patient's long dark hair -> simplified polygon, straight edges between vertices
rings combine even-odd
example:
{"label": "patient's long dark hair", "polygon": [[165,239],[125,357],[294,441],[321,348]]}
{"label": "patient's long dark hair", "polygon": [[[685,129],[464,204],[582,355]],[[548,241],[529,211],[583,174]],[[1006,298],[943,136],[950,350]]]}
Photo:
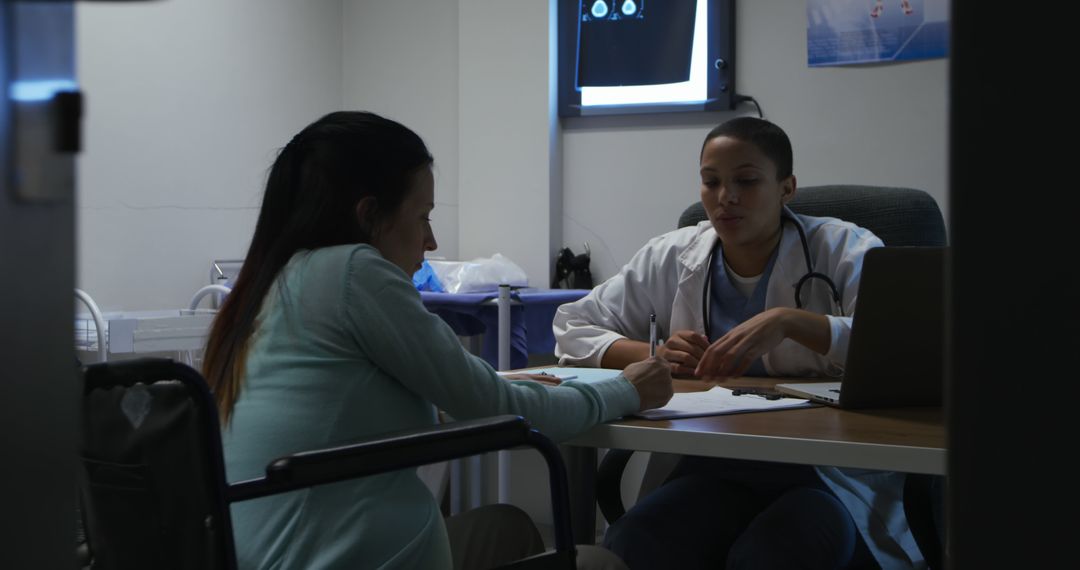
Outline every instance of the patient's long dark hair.
{"label": "patient's long dark hair", "polygon": [[422,140],[405,126],[370,112],[332,112],[303,129],[279,153],[270,171],[262,204],[252,241],[240,274],[215,319],[209,335],[203,363],[203,372],[215,396],[223,423],[227,424],[240,393],[248,344],[264,299],[281,270],[296,252],[349,243],[367,243],[370,239],[357,219],[356,206],[361,199],[370,196],[375,198],[376,221],[395,214],[404,199],[412,176],[421,169],[430,167],[433,159]]}

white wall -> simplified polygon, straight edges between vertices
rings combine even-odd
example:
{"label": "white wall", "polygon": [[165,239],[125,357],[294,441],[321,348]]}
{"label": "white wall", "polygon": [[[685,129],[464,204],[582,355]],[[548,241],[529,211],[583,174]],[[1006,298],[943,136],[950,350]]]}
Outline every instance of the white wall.
{"label": "white wall", "polygon": [[[432,223],[440,248],[432,255],[449,259],[467,259],[501,252],[523,266],[534,284],[547,284],[554,248],[563,240],[559,216],[561,169],[557,169],[558,131],[552,128],[554,98],[548,87],[548,73],[552,68],[549,53],[549,7],[540,1],[522,4],[495,0],[461,0],[457,2],[344,0],[343,102],[346,108],[363,108],[397,119],[422,135],[435,157],[436,205]],[[526,217],[507,218],[501,214],[517,208],[531,213]]]}
{"label": "white wall", "polygon": [[[762,104],[767,117],[787,131],[794,146],[795,172],[799,185],[838,184],[865,184],[915,187],[928,191],[946,212],[947,164],[947,60],[935,60],[886,65],[811,69],[807,67],[805,3],[786,0],[759,0],[738,3],[736,33],[736,86],[739,93],[751,95]],[[584,241],[590,242],[594,278],[601,280],[613,275],[648,238],[675,228],[679,213],[699,196],[698,155],[705,134],[715,125],[737,114],[757,114],[749,103],[733,113],[701,113],[640,117],[587,117],[564,121],[564,240],[577,253]]]}
{"label": "white wall", "polygon": [[[181,306],[204,281],[210,259],[243,256],[251,232],[265,174],[277,149],[301,127],[322,114],[341,107],[368,109],[399,120],[423,136],[436,158],[435,229],[442,256],[452,259],[502,252],[526,267],[535,285],[545,283],[554,246],[591,244],[595,278],[610,277],[648,238],[673,228],[679,212],[697,197],[697,154],[707,129],[736,113],[704,113],[582,118],[553,122],[550,111],[549,3],[484,0],[437,1],[321,0],[316,2],[189,0],[121,6],[107,3],[78,5],[80,74],[88,96],[85,144],[80,170],[79,284],[109,310]],[[945,210],[947,61],[937,60],[890,65],[811,69],[806,66],[805,3],[782,0],[740,2],[737,17],[737,88],[761,101],[768,117],[790,132],[795,148],[795,171],[801,185],[852,183],[910,186],[928,190]]]}
{"label": "white wall", "polygon": [[[756,112],[749,104],[732,113],[699,113],[619,117],[592,117],[563,120],[561,126],[547,123],[547,46],[542,43],[548,21],[539,2],[513,3],[484,0],[381,2],[353,0],[354,14],[346,19],[346,101],[392,114],[425,136],[436,155],[438,170],[436,229],[442,256],[466,258],[502,251],[526,266],[536,285],[548,268],[542,256],[554,245],[569,245],[578,253],[586,241],[593,251],[593,273],[599,280],[610,276],[650,237],[672,229],[681,210],[698,197],[697,156],[704,133],[728,117]],[[737,91],[757,97],[770,118],[788,131],[795,147],[796,174],[801,185],[849,183],[909,186],[927,190],[945,210],[947,61],[935,60],[888,65],[809,69],[806,64],[806,4],[780,0],[740,2],[737,13]],[[367,88],[362,97],[359,78],[368,73],[397,82]],[[458,208],[456,219],[439,213]],[[536,199],[547,191],[548,204]],[[452,21],[455,10],[459,19],[457,30]],[[457,64],[456,76],[446,71]]]}
{"label": "white wall", "polygon": [[459,86],[460,92],[460,164],[459,213],[461,256],[467,259],[501,252],[524,269],[532,286],[549,286],[555,250],[560,239],[561,175],[554,167],[559,164],[560,146],[554,124],[555,109],[552,41],[554,14],[548,2],[508,2],[504,0],[460,0]]}
{"label": "white wall", "polygon": [[340,106],[342,89],[341,0],[298,2],[287,0],[185,0],[147,3],[81,3],[77,5],[79,76],[87,96],[84,147],[79,170],[78,246],[79,264],[77,283],[106,310],[185,308],[193,292],[208,281],[210,261],[216,258],[243,258],[250,240],[266,174],[279,148],[307,123]]}
{"label": "white wall", "polygon": [[435,209],[432,215],[433,229],[440,248],[432,255],[452,259],[459,259],[459,210],[458,185],[459,181],[458,2],[423,0],[345,0],[342,22],[343,36],[342,108],[368,110],[395,119],[417,132],[424,140],[435,159]]}

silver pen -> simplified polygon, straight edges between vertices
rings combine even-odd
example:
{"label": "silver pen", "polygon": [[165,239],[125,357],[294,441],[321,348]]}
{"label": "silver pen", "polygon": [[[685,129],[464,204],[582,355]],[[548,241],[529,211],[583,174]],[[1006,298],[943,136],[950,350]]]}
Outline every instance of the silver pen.
{"label": "silver pen", "polygon": [[656,317],[655,313],[650,313],[649,332],[650,336],[649,347],[649,356],[654,357],[656,352],[657,340]]}

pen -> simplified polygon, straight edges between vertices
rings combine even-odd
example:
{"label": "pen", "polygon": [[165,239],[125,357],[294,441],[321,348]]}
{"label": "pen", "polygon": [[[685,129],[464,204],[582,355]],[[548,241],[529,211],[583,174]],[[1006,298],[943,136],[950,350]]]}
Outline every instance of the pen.
{"label": "pen", "polygon": [[656,318],[655,313],[650,313],[650,320],[649,325],[650,329],[649,356],[654,358],[656,349],[657,341]]}
{"label": "pen", "polygon": [[542,371],[537,374],[543,376],[549,376],[554,378],[558,378],[560,381],[564,381],[576,379],[579,376],[575,375],[568,375],[564,376],[557,374],[550,373],[546,371]]}
{"label": "pen", "polygon": [[785,395],[774,390],[750,388],[736,388],[732,390],[732,396],[749,395],[756,395],[761,396],[768,400],[777,400],[786,397]]}

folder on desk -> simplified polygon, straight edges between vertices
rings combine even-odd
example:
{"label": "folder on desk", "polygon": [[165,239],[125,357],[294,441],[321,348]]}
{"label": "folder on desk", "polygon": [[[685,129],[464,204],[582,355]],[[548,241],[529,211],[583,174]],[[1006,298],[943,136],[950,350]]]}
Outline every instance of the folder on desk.
{"label": "folder on desk", "polygon": [[623,371],[614,369],[578,367],[547,367],[549,368],[531,369],[523,371],[527,373],[553,376],[566,381],[574,381],[586,383],[596,382],[606,380],[618,376]]}
{"label": "folder on desk", "polygon": [[661,420],[765,411],[811,407],[817,405],[807,400],[795,398],[785,398],[770,400],[760,395],[746,394],[736,396],[730,389],[717,386],[706,391],[675,394],[665,407],[638,412],[635,417],[654,420]]}
{"label": "folder on desk", "polygon": [[[752,394],[734,395],[732,390],[717,386],[709,390],[675,394],[666,406],[637,413],[634,417],[657,420],[684,418],[810,407],[818,405],[805,399],[793,398],[785,398],[770,400],[762,396]],[[587,383],[610,379],[622,373],[616,369],[565,367],[551,367],[547,368],[527,370],[533,374],[545,374],[568,380]]]}

